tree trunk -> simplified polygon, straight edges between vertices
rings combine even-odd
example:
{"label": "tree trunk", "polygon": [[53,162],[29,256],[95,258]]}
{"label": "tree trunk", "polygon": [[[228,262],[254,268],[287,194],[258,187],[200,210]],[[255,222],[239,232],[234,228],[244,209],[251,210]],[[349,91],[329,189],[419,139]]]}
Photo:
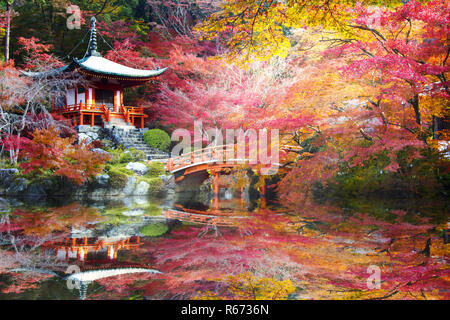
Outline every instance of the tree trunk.
{"label": "tree trunk", "polygon": [[415,113],[416,123],[420,125],[421,125],[421,116],[419,106],[419,98],[418,94],[415,94],[413,98],[409,100],[409,102],[412,106]]}
{"label": "tree trunk", "polygon": [[10,37],[11,19],[11,6],[7,0],[6,4],[7,20],[7,25],[5,39],[5,62],[8,62],[9,60],[10,41]]}

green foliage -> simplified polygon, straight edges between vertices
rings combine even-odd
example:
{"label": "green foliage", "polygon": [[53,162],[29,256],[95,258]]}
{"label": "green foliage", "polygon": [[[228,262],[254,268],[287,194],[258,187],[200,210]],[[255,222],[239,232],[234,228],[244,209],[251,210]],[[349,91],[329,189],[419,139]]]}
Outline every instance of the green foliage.
{"label": "green foliage", "polygon": [[135,223],[142,220],[142,216],[127,216],[122,213],[134,209],[144,209],[144,216],[160,216],[163,210],[157,204],[151,203],[142,205],[134,205],[132,208],[124,206],[123,205],[110,207],[106,208],[102,213],[107,219],[101,223],[115,225]]}
{"label": "green foliage", "polygon": [[159,178],[154,178],[152,179],[151,180],[150,187],[149,189],[150,193],[155,194],[161,193],[164,189],[164,185],[163,181]]}
{"label": "green foliage", "polygon": [[160,162],[151,162],[148,166],[149,170],[147,174],[148,177],[157,177],[165,174],[166,172],[165,167],[164,169],[164,164]]}
{"label": "green foliage", "polygon": [[370,196],[394,198],[428,197],[439,196],[439,191],[445,195],[445,188],[448,175],[442,175],[439,171],[439,164],[441,161],[437,153],[430,150],[423,150],[421,153],[422,158],[411,159],[412,150],[408,147],[403,149],[396,154],[396,158],[400,168],[396,172],[386,171],[384,168],[390,164],[390,160],[386,152],[375,155],[369,160],[365,161],[362,166],[351,166],[347,164],[342,165],[338,174],[333,179],[329,181],[326,187],[320,184],[315,185],[313,189],[316,198],[319,199],[325,197],[348,199],[355,197],[365,197]]}
{"label": "green foliage", "polygon": [[143,151],[132,148],[130,148],[125,150],[118,148],[120,149],[105,149],[112,155],[112,159],[108,163],[115,164],[126,164],[130,162],[137,162],[144,161],[146,160],[146,156],[144,152]]}
{"label": "green foliage", "polygon": [[144,236],[148,236],[155,237],[160,236],[164,234],[168,231],[169,228],[168,227],[165,223],[157,223],[148,225],[142,227],[140,231]]}
{"label": "green foliage", "polygon": [[117,189],[123,189],[126,185],[128,180],[128,176],[120,170],[115,167],[112,167],[108,172],[109,177],[110,175],[110,184],[112,188]]}
{"label": "green foliage", "polygon": [[163,151],[168,151],[169,147],[170,147],[171,141],[170,136],[164,131],[160,129],[152,129],[144,133],[144,140],[150,147]]}

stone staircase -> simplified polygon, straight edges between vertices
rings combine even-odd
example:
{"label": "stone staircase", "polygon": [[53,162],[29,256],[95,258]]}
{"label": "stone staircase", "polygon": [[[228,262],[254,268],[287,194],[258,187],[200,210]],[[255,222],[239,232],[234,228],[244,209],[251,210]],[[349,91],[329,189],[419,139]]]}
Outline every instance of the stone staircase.
{"label": "stone staircase", "polygon": [[105,125],[105,128],[109,129],[114,135],[121,144],[126,148],[132,148],[143,151],[146,155],[148,160],[157,160],[162,162],[166,162],[169,158],[169,154],[156,149],[152,148],[145,143],[144,138],[144,133],[149,129],[138,129],[131,125],[127,123],[122,119],[118,118],[113,118],[109,124]]}

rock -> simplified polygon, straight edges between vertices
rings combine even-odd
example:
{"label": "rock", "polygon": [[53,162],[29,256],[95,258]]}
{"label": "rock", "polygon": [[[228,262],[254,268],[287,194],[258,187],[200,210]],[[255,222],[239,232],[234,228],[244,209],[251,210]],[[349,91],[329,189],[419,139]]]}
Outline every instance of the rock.
{"label": "rock", "polygon": [[18,169],[12,168],[10,169],[0,169],[0,185],[2,185],[5,187],[9,187],[10,182],[14,179],[16,174],[19,172]]}
{"label": "rock", "polygon": [[98,148],[94,148],[90,150],[92,151],[90,152],[92,152],[104,155],[110,155],[110,153],[102,149]]}
{"label": "rock", "polygon": [[173,175],[160,175],[159,177],[163,182],[166,190],[170,190],[175,189],[176,185],[175,183],[175,179]]}
{"label": "rock", "polygon": [[9,212],[10,210],[10,206],[8,202],[4,199],[0,198],[0,213],[2,213]]}
{"label": "rock", "polygon": [[23,194],[25,198],[29,201],[35,201],[43,199],[47,198],[46,197],[46,195],[45,186],[38,184],[34,183],[36,184],[29,185],[25,193]]}
{"label": "rock", "polygon": [[7,195],[23,195],[24,191],[28,188],[29,184],[29,182],[27,179],[23,178],[19,178],[14,180],[14,183],[12,183],[8,186],[7,187],[5,191]]}
{"label": "rock", "polygon": [[107,187],[110,179],[110,176],[106,174],[102,174],[104,175],[99,175],[96,177],[95,178],[95,184],[101,187]]}
{"label": "rock", "polygon": [[129,177],[126,185],[124,189],[123,187],[122,193],[125,195],[133,195],[136,183],[136,179],[133,177]]}
{"label": "rock", "polygon": [[129,162],[125,168],[131,170],[137,174],[141,175],[145,175],[148,171],[149,170],[145,164],[134,162]]}
{"label": "rock", "polygon": [[85,144],[89,144],[94,140],[91,137],[84,133],[79,133],[78,136],[78,143],[80,143],[84,142]]}
{"label": "rock", "polygon": [[134,192],[134,195],[143,195],[147,194],[150,186],[147,182],[142,181],[138,183]]}

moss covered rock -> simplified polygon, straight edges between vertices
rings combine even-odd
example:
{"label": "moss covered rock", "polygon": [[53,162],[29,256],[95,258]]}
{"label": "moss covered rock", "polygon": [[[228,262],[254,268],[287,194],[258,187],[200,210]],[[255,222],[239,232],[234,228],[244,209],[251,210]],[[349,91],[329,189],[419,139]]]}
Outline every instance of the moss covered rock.
{"label": "moss covered rock", "polygon": [[164,234],[169,230],[168,226],[164,223],[157,223],[153,224],[150,224],[145,226],[141,228],[140,233],[141,233],[145,236],[149,236],[154,237],[160,236]]}

